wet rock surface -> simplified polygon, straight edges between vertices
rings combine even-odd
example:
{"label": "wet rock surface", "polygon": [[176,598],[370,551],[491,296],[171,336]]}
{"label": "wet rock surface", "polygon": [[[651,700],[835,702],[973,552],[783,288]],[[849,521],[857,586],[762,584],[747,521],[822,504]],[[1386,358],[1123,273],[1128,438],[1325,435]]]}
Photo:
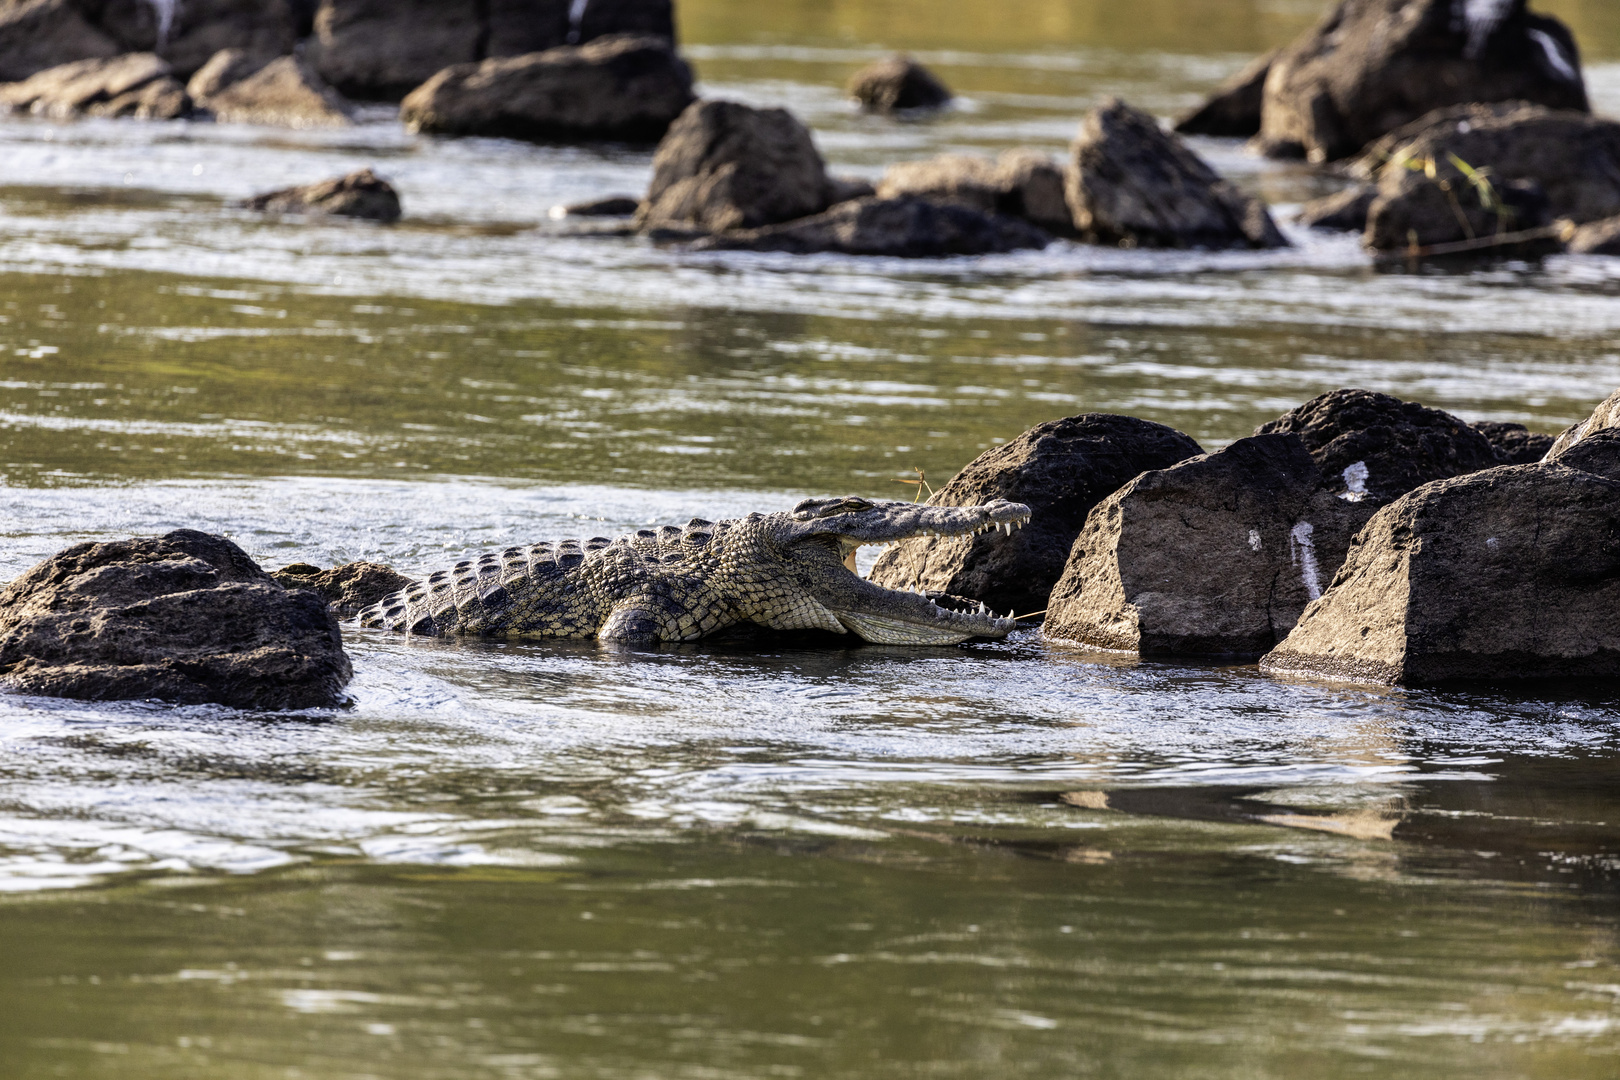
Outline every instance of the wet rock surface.
{"label": "wet rock surface", "polygon": [[1264,85],[1260,142],[1266,153],[1325,161],[1349,157],[1376,138],[1435,109],[1467,102],[1531,101],[1557,109],[1585,110],[1588,106],[1577,50],[1568,29],[1556,19],[1527,12],[1525,0],[1483,4],[1461,0],[1342,0],[1318,26],[1281,50],[1273,61]]}
{"label": "wet rock surface", "polygon": [[1595,407],[1590,416],[1560,433],[1548,451],[1548,457],[1555,458],[1562,454],[1575,444],[1599,431],[1620,428],[1620,389]]}
{"label": "wet rock surface", "polygon": [[866,111],[885,114],[912,110],[941,108],[952,100],[953,95],[941,80],[925,67],[909,56],[895,55],[872,63],[856,72],[847,85],[847,91]]}
{"label": "wet rock surface", "polygon": [[1040,424],[973,460],[928,500],[933,505],[978,505],[999,497],[1030,506],[1031,522],[1010,534],[994,532],[967,537],[932,537],[907,540],[887,550],[875,564],[869,579],[885,587],[937,590],[983,602],[996,611],[1029,614],[1047,607],[1047,596],[1062,573],[1071,548],[1093,506],[1143,471],[1162,468],[1202,452],[1195,440],[1167,426],[1127,416],[1091,412]]}
{"label": "wet rock surface", "polygon": [[1067,194],[1076,230],[1093,242],[1135,247],[1269,248],[1287,245],[1263,203],[1244,194],[1224,180],[1176,136],[1161,129],[1154,118],[1114,98],[1087,115],[1073,144]]}
{"label": "wet rock surface", "polygon": [[1201,106],[1182,115],[1174,123],[1173,128],[1177,133],[1223,137],[1248,137],[1258,134],[1261,128],[1261,114],[1264,86],[1277,50],[1273,50],[1256,58],[1218,87]]}
{"label": "wet rock surface", "polygon": [[1594,432],[1567,447],[1551,460],[1565,466],[1596,474],[1620,482],[1620,428],[1606,428]]}
{"label": "wet rock surface", "polygon": [[699,238],[692,246],[696,250],[744,250],[800,253],[836,252],[844,254],[911,258],[977,255],[1043,247],[1051,240],[1047,233],[1022,220],[978,211],[965,206],[912,197],[887,199],[870,197],[840,202],[822,213],[757,229],[733,230]]}
{"label": "wet rock surface", "polygon": [[404,98],[400,118],[414,131],[445,134],[500,136],[540,141],[621,140],[650,142],[659,139],[694,100],[691,71],[665,37],[614,35],[580,46],[563,46],[536,53],[452,66],[440,71]]}
{"label": "wet rock surface", "polygon": [[1469,425],[1485,436],[1491,445],[1498,464],[1527,464],[1540,461],[1551,448],[1554,441],[1554,436],[1530,432],[1524,425],[1506,422],[1478,421]]}
{"label": "wet rock surface", "polygon": [[804,125],[784,109],[758,109],[731,101],[710,100],[693,103],[673,122],[654,154],[652,179],[637,222],[645,228],[679,228],[715,231],[756,228],[819,213],[831,203],[831,187],[824,163]]}
{"label": "wet rock surface", "polygon": [[1063,167],[1048,155],[1034,150],[1019,148],[1006,151],[996,159],[978,155],[946,155],[889,166],[874,190],[883,199],[911,195],[937,202],[956,203],[982,212],[1022,218],[1057,236],[1073,235],[1075,231],[1066,195],[1067,180]]}
{"label": "wet rock surface", "polygon": [[1393,684],[1583,676],[1620,677],[1620,482],[1554,462],[1501,467],[1424,485],[1379,511],[1361,532],[1331,588],[1307,609],[1293,632],[1261,660],[1262,673]]}
{"label": "wet rock surface", "polygon": [[296,709],[339,705],[351,673],[336,621],[316,593],[284,590],[228,539],[180,529],[161,537],[74,546],[44,561],[0,591],[0,687],[13,692],[94,700],[156,699],[181,704],[217,703],[248,709]]}
{"label": "wet rock surface", "polygon": [[314,592],[323,598],[334,615],[341,619],[352,618],[361,610],[412,584],[412,580],[382,564],[361,561],[342,565],[324,570],[311,564],[293,564],[274,572],[271,577],[286,589],[306,589]]}
{"label": "wet rock surface", "polygon": [[110,59],[127,50],[87,20],[72,0],[13,0],[0,6],[0,81],[22,81],[42,71],[81,60]]}
{"label": "wet rock surface", "polygon": [[152,51],[166,59],[180,79],[188,79],[221,49],[233,48],[268,57],[289,54],[296,43],[297,17],[286,0],[187,0],[169,5],[143,0],[108,0],[104,3],[87,0],[82,7],[95,15],[98,25],[118,42],[124,52]]}
{"label": "wet rock surface", "polygon": [[165,61],[151,53],[133,53],[106,59],[88,59],[51,68],[20,82],[0,86],[0,110],[23,112],[50,119],[64,119],[76,116],[123,117],[142,119],[175,119],[191,114],[192,101]]}
{"label": "wet rock surface", "polygon": [[1375,250],[1450,243],[1537,227],[1557,218],[1580,224],[1620,215],[1620,122],[1528,105],[1468,106],[1436,114],[1408,129],[1409,139],[1377,144],[1364,158],[1363,170],[1378,162],[1378,196],[1370,207],[1364,242]]}
{"label": "wet rock surface", "polygon": [[[254,123],[294,128],[347,126],[352,122],[350,104],[322,81],[306,64],[294,56],[282,56],[247,72],[253,61],[236,49],[223,52],[196,74],[187,86],[195,101],[222,122]],[[243,72],[238,78],[229,78],[235,72]],[[242,59],[229,55],[236,52]]]}
{"label": "wet rock surface", "polygon": [[268,213],[355,217],[387,223],[397,220],[401,214],[400,200],[394,188],[368,168],[341,177],[265,193],[252,197],[241,204],[244,208]]}
{"label": "wet rock surface", "polygon": [[1310,503],[1320,484],[1317,466],[1298,436],[1270,433],[1242,439],[1217,452],[1142,474],[1092,509],[1051,594],[1043,635],[1099,648],[1155,655],[1259,657],[1291,629],[1308,602],[1321,592],[1324,570],[1317,559]]}

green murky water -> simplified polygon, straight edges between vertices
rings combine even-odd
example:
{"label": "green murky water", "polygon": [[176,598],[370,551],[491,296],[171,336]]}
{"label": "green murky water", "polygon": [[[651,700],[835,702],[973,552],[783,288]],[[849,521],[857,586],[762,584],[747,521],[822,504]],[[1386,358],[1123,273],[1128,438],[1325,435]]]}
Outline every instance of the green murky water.
{"label": "green murky water", "polygon": [[[1620,710],[1611,687],[1389,693],[1271,682],[1250,668],[1100,661],[1021,632],[1006,643],[946,649],[692,647],[651,652],[416,641],[354,631],[353,708],[288,718],[195,708],[0,699],[0,1077],[321,1078],[1189,1077],[1606,1078],[1620,1073]],[[679,253],[632,241],[561,237],[544,223],[551,204],[644,186],[646,153],[414,139],[382,116],[339,134],[107,123],[0,126],[0,580],[71,542],[191,526],[228,533],[266,565],[372,558],[423,571],[485,547],[775,508],[811,492],[900,496],[913,467],[936,479],[1037,421],[1091,409],[1149,416],[1217,447],[1319,391],[1353,384],[1554,432],[1620,384],[1620,259],[1375,269],[1349,239],[1289,229],[1290,251],[1209,255],[1081,249],[927,262]],[[1318,15],[1317,3],[688,3],[682,33],[708,94],[789,106],[811,123],[835,171],[870,176],[891,160],[1022,143],[1061,151],[1085,107],[1114,92],[1166,115]],[[396,181],[408,216],[396,229],[261,221],[229,208],[231,198],[369,163]],[[968,98],[934,123],[892,125],[850,112],[837,87],[860,62],[894,46],[915,49]],[[1610,3],[1564,1],[1599,108],[1620,112],[1620,18]],[[1208,139],[1196,147],[1279,213],[1329,184]]]}

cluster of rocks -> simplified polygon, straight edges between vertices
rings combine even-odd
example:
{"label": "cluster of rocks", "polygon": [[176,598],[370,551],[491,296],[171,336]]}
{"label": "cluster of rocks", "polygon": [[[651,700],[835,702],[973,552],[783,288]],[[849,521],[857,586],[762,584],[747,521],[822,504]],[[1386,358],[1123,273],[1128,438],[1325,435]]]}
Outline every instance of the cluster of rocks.
{"label": "cluster of rocks", "polygon": [[[1065,163],[1031,149],[1013,149],[996,158],[949,155],[891,166],[876,184],[830,176],[807,128],[788,112],[720,100],[695,101],[670,127],[655,152],[653,177],[646,195],[634,205],[632,228],[655,238],[690,241],[696,248],[905,256],[976,254],[1043,247],[1056,236],[1124,247],[1268,248],[1287,244],[1263,204],[1227,183],[1177,137],[1147,115],[1115,98],[1086,115]],[[558,217],[602,214],[603,199],[558,210]],[[614,201],[628,212],[627,196]]]}
{"label": "cluster of rocks", "polygon": [[1044,636],[1089,647],[1152,656],[1259,658],[1265,671],[1388,683],[1572,675],[1620,675],[1620,391],[1556,441],[1512,423],[1466,423],[1442,411],[1366,390],[1341,390],[1320,396],[1213,454],[1172,429],[1127,417],[1093,413],[1044,424],[976,459],[930,501],[962,506],[1000,495],[1032,506],[1031,525],[1012,535],[914,539],[895,546],[873,567],[872,580],[889,587],[948,591],[997,609],[1044,614]]}
{"label": "cluster of rocks", "polygon": [[1299,220],[1309,226],[1362,232],[1364,245],[1374,251],[1424,255],[1476,251],[1620,253],[1620,123],[1591,116],[1576,42],[1561,21],[1528,11],[1526,0],[1340,0],[1317,26],[1287,46],[1260,57],[1175,125],[1182,133],[1244,137],[1262,154],[1335,164],[1354,181],[1342,191],[1306,205]]}

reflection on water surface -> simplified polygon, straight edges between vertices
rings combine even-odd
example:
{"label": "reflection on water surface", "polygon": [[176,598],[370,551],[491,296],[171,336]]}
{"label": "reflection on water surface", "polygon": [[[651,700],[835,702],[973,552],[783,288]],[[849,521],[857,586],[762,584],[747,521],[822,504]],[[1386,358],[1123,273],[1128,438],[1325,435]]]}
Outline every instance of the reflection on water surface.
{"label": "reflection on water surface", "polygon": [[[0,1072],[17,1077],[757,1078],[766,1076],[1611,1077],[1620,1054],[1616,698],[1613,686],[1385,692],[1272,681],[1245,667],[1139,663],[1045,645],[1030,631],[998,645],[896,650],[822,638],[646,650],[417,640],[353,631],[353,708],[284,718],[202,709],[0,698]],[[646,152],[415,139],[380,114],[336,134],[108,123],[0,125],[0,580],[69,543],[191,526],[229,534],[267,566],[374,558],[415,573],[485,548],[779,508],[813,492],[896,496],[913,466],[937,478],[1034,422],[1084,410],[1124,411],[1176,425],[1213,448],[1324,389],[1355,384],[1554,432],[1620,384],[1614,259],[1373,268],[1349,239],[1292,231],[1289,252],[1212,255],[1054,249],[992,259],[923,261],[687,255],[636,242],[559,236],[545,215],[553,203],[645,186]],[[1112,92],[1166,114],[1318,16],[1318,3],[739,3],[687,0],[682,32],[709,92],[795,108],[838,171],[872,176],[888,160],[1030,142],[1059,152],[1086,106]],[[226,206],[251,191],[372,164],[397,180],[409,217],[396,229],[263,221]],[[885,47],[915,48],[968,97],[934,124],[894,125],[850,112],[837,85]],[[1577,29],[1598,106],[1620,112],[1620,28],[1609,3],[1542,3]],[[1200,152],[1284,208],[1326,188],[1321,178],[1205,140]]]}

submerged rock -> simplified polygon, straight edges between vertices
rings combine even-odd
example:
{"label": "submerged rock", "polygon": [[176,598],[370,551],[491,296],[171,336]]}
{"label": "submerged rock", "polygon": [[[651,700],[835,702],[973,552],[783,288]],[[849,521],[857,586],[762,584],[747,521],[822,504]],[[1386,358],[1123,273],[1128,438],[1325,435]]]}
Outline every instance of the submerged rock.
{"label": "submerged rock", "polygon": [[224,50],[195,75],[187,86],[194,99],[222,122],[253,123],[295,128],[348,126],[351,122],[351,106],[295,56],[282,56],[252,70],[252,60],[238,50]]}
{"label": "submerged rock", "polygon": [[1303,206],[1297,219],[1299,223],[1310,227],[1360,232],[1365,229],[1369,209],[1377,194],[1377,188],[1370,184],[1355,184],[1337,193],[1308,202]]}
{"label": "submerged rock", "polygon": [[889,166],[874,190],[882,199],[911,195],[937,202],[955,203],[983,212],[1023,218],[1055,235],[1071,235],[1075,232],[1066,196],[1066,177],[1062,166],[1042,152],[1021,148],[1006,151],[997,159],[976,155],[951,154]]}
{"label": "submerged rock", "polygon": [[1163,131],[1154,118],[1114,98],[1087,115],[1073,144],[1067,194],[1075,228],[1093,242],[1132,247],[1270,248],[1287,245],[1263,203],[1223,180],[1176,135]]}
{"label": "submerged rock", "polygon": [[1175,121],[1173,130],[1181,134],[1233,137],[1248,137],[1258,134],[1261,128],[1261,114],[1264,86],[1278,49],[1256,58],[1217,88],[1201,106],[1184,114]]}
{"label": "submerged rock", "polygon": [[61,120],[75,116],[126,117],[141,119],[175,119],[192,113],[192,103],[183,86],[172,75],[169,65],[152,53],[138,53],[106,59],[88,59],[51,68],[18,83],[0,85],[0,109],[29,112],[37,116]]}
{"label": "submerged rock", "polygon": [[1583,676],[1620,677],[1620,482],[1556,462],[1500,467],[1424,485],[1383,509],[1363,528],[1331,588],[1307,609],[1294,631],[1260,661],[1264,673],[1390,684]]}
{"label": "submerged rock", "polygon": [[571,217],[628,217],[634,215],[640,205],[640,200],[632,196],[610,196],[577,203],[553,206],[547,215],[555,221]]}
{"label": "submerged rock", "polygon": [[293,709],[339,705],[352,672],[336,621],[316,593],[284,590],[230,540],[190,530],[178,530],[161,537],[75,545],[35,566],[0,592],[0,687],[13,692],[94,700],[157,699],[182,704],[217,703],[248,709]]}
{"label": "submerged rock", "polygon": [[1316,556],[1310,503],[1319,486],[1318,468],[1298,436],[1268,433],[1239,440],[1222,450],[1141,474],[1093,508],[1071,550],[1060,580],[1052,590],[1043,636],[1142,655],[1260,656],[1291,629],[1308,602],[1320,593],[1324,572]]}
{"label": "submerged rock", "polygon": [[942,108],[952,100],[952,92],[930,71],[908,55],[895,55],[872,63],[856,72],[847,85],[848,92],[866,111],[884,114],[913,110]]}
{"label": "submerged rock", "polygon": [[1376,138],[1435,109],[1468,102],[1531,101],[1556,109],[1587,110],[1588,104],[1575,43],[1567,28],[1556,19],[1527,12],[1525,0],[1482,3],[1459,0],[1342,0],[1318,26],[1278,52],[1264,84],[1260,145],[1268,154],[1326,161],[1349,157]]}
{"label": "submerged rock", "polygon": [[410,93],[401,104],[401,118],[412,131],[444,134],[501,136],[539,141],[616,140],[649,141],[660,138],[694,99],[691,71],[665,38],[652,36],[608,36],[583,46],[562,46],[542,52],[446,67]]}
{"label": "submerged rock", "polygon": [[88,20],[72,0],[9,0],[0,6],[0,81],[20,81],[46,70],[82,60],[109,59],[127,51]]}
{"label": "submerged rock", "polygon": [[1510,422],[1478,421],[1469,425],[1484,436],[1490,442],[1498,464],[1528,464],[1542,460],[1552,446],[1555,437],[1531,432],[1524,425]]}
{"label": "submerged rock", "polygon": [[241,204],[244,208],[268,213],[355,217],[383,222],[394,222],[401,216],[401,204],[396,190],[369,169],[362,169],[344,176],[311,184],[277,190],[252,197]]}
{"label": "submerged rock", "polygon": [[1045,247],[1051,237],[1025,221],[914,197],[886,199],[871,197],[840,202],[822,213],[756,229],[731,230],[699,238],[693,245],[694,250],[742,250],[786,252],[804,254],[823,252],[912,258],[986,254]]}
{"label": "submerged rock", "polygon": [[298,588],[311,590],[323,598],[334,615],[342,619],[352,618],[361,610],[412,584],[412,580],[381,564],[364,561],[342,565],[325,570],[310,564],[292,564],[270,575],[279,584],[288,589]]}
{"label": "submerged rock", "polygon": [[1560,433],[1548,451],[1548,459],[1556,458],[1578,442],[1600,431],[1620,428],[1620,389],[1597,405],[1590,416]]}
{"label": "submerged rock", "polygon": [[693,103],[672,124],[654,154],[652,179],[637,222],[643,227],[708,230],[752,229],[818,213],[830,204],[832,191],[825,165],[805,126],[784,109],[758,109],[731,101],[710,100]]}
{"label": "submerged rock", "polygon": [[1165,425],[1126,416],[1089,413],[1038,424],[1011,441],[976,457],[927,501],[936,506],[978,505],[1000,497],[1029,505],[1032,515],[1028,525],[1012,533],[990,532],[967,537],[933,537],[908,540],[889,548],[876,562],[869,579],[885,587],[936,590],[983,602],[994,610],[1026,615],[1047,607],[1047,598],[1092,507],[1144,470],[1163,468],[1202,452],[1195,440]]}

